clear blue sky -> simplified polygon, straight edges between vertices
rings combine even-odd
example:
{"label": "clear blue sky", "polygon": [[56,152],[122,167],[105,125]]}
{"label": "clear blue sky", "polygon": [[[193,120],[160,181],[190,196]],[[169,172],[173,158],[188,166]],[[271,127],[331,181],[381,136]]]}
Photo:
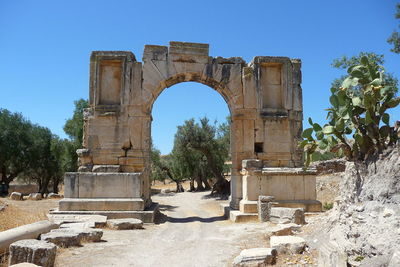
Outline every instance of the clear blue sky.
{"label": "clear blue sky", "polygon": [[[187,1],[98,1],[56,1],[0,0],[0,107],[21,112],[33,122],[48,127],[56,134],[65,137],[62,127],[73,111],[73,101],[82,98],[88,98],[89,58],[91,50],[130,50],[141,60],[144,44],[168,45],[170,40],[209,43],[211,56],[241,56],[247,61],[258,55],[285,56],[302,59],[303,65],[303,78],[304,118],[313,117],[315,121],[324,123],[331,81],[343,73],[329,66],[333,59],[345,55],[354,55],[361,51],[370,51],[386,55],[386,69],[400,78],[400,55],[392,54],[386,40],[391,32],[399,26],[394,16],[396,1],[392,0],[290,1],[284,0],[266,1]],[[154,143],[164,153],[168,153],[172,147],[173,137],[177,126],[187,119],[206,115],[212,119],[224,120],[228,112],[227,105],[219,95],[210,88],[194,83],[182,83],[167,89],[162,93],[154,105],[152,130]],[[391,115],[400,119],[400,113],[398,107]]]}

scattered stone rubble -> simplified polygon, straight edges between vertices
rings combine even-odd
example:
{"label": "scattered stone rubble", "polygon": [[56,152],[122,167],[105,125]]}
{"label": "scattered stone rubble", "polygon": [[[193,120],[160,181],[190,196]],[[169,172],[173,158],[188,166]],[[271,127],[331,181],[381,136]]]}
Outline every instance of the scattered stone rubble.
{"label": "scattered stone rubble", "polygon": [[55,232],[51,231],[51,232],[44,234],[42,234],[40,238],[41,240],[53,243],[58,246],[66,248],[73,246],[80,246],[81,244],[81,236],[76,232],[71,231],[69,232]]}
{"label": "scattered stone rubble", "polygon": [[270,240],[270,244],[271,248],[276,249],[276,251],[280,254],[299,254],[303,252],[306,247],[306,242],[302,237],[294,236],[271,236]]}
{"label": "scattered stone rubble", "polygon": [[[257,205],[258,207],[258,216],[260,222],[267,222],[278,223],[274,226],[269,226],[266,228],[265,237],[270,240],[270,248],[255,248],[243,250],[234,260],[232,264],[235,267],[260,267],[275,264],[277,256],[289,254],[289,255],[300,254],[304,252],[307,247],[307,243],[302,237],[294,236],[293,235],[301,230],[301,225],[305,223],[304,209],[298,208],[272,207],[275,204],[273,196],[259,196]],[[310,260],[303,260],[306,264],[310,263]],[[291,262],[287,261],[288,265]]]}
{"label": "scattered stone rubble", "polygon": [[143,227],[143,223],[141,220],[132,218],[125,218],[123,219],[113,219],[107,220],[107,226],[112,229],[117,230],[121,230],[138,229],[142,229]]}
{"label": "scattered stone rubble", "polygon": [[276,207],[272,207],[270,213],[270,221],[276,223],[290,223],[301,224],[301,225],[305,224],[304,209],[300,208],[290,208]]}
{"label": "scattered stone rubble", "polygon": [[12,192],[10,196],[10,199],[13,200],[23,200],[22,194],[18,192]]}
{"label": "scattered stone rubble", "polygon": [[47,242],[34,239],[27,239],[15,242],[10,245],[9,265],[11,265],[26,262],[35,264],[41,266],[46,267],[50,267],[54,266],[55,258],[57,249],[55,245]]}
{"label": "scattered stone rubble", "polygon": [[275,264],[276,260],[277,252],[275,249],[267,248],[254,248],[250,249],[246,249],[242,251],[241,251],[240,255],[235,258],[232,265],[234,267],[258,267]]}
{"label": "scattered stone rubble", "polygon": [[[392,261],[396,262],[396,256],[400,248],[400,172],[400,155],[398,147],[386,151],[375,161],[357,163],[347,162],[346,169],[341,178],[340,196],[337,200],[333,209],[329,212],[328,217],[321,221],[316,227],[315,240],[320,248],[319,263],[323,266],[345,266],[349,263],[361,266],[386,266]],[[338,256],[332,257],[335,253]]]}
{"label": "scattered stone rubble", "polygon": [[28,200],[35,200],[33,201],[41,200],[43,197],[41,193],[31,193],[30,195],[29,193]]}

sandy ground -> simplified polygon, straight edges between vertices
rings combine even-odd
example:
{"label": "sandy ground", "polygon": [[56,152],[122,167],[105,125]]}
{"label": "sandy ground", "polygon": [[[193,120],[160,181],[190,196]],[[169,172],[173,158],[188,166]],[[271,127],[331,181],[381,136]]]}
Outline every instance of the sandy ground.
{"label": "sandy ground", "polygon": [[160,209],[163,214],[160,224],[146,225],[144,230],[128,230],[122,231],[104,230],[103,242],[86,244],[82,247],[61,250],[57,257],[57,266],[138,266],[142,267],[149,266],[203,266],[230,266],[233,258],[239,254],[242,249],[257,247],[265,247],[269,245],[263,234],[267,224],[254,223],[246,224],[235,224],[224,219],[219,206],[222,201],[205,197],[209,192],[192,193],[186,192],[177,194],[159,194],[152,197],[153,201],[160,203]]}

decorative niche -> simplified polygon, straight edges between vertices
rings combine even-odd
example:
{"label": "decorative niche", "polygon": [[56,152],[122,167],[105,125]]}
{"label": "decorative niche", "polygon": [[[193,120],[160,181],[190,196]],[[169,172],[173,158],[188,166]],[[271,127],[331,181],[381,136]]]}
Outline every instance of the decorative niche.
{"label": "decorative niche", "polygon": [[279,111],[283,109],[283,86],[282,67],[282,63],[261,63],[261,72],[260,79],[261,77],[262,99],[262,109],[270,111]]}
{"label": "decorative niche", "polygon": [[107,105],[117,106],[121,104],[121,94],[123,83],[123,65],[121,60],[102,60],[99,65],[99,75],[98,100],[97,104],[101,106],[102,105]]}

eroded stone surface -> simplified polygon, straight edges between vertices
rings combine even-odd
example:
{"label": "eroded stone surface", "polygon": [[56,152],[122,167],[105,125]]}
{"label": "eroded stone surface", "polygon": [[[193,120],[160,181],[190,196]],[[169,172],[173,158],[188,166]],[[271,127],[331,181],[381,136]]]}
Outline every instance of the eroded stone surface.
{"label": "eroded stone surface", "polygon": [[259,196],[258,201],[258,205],[257,203],[258,209],[258,215],[260,222],[266,222],[270,220],[270,215],[272,204],[271,202],[275,199],[274,198],[273,196]]}
{"label": "eroded stone surface", "polygon": [[107,221],[107,217],[102,215],[81,215],[61,214],[49,214],[48,217],[50,221],[60,224],[71,223],[85,223],[94,224],[96,228],[97,227],[100,227],[105,225]]}
{"label": "eroded stone surface", "polygon": [[290,208],[272,207],[271,210],[270,214],[270,218],[271,222],[278,223],[290,223],[301,224],[305,224],[304,210],[301,208]]}
{"label": "eroded stone surface", "polygon": [[22,199],[22,194],[18,192],[12,192],[10,196],[10,199],[13,200],[22,200],[23,198]]}
{"label": "eroded stone surface", "polygon": [[141,220],[132,218],[127,218],[125,219],[117,219],[107,220],[107,226],[111,228],[112,229],[119,230],[138,229],[142,229],[143,227],[143,223]]}
{"label": "eroded stone surface", "polygon": [[265,266],[274,264],[276,260],[277,251],[273,248],[254,248],[250,249],[246,249],[242,251],[241,251],[240,255],[235,258],[232,264],[233,267],[263,267]]}
{"label": "eroded stone surface", "polygon": [[47,198],[51,199],[55,199],[62,198],[62,195],[54,193],[49,193],[47,196]]}
{"label": "eroded stone surface", "polygon": [[279,254],[284,254],[288,253],[297,254],[303,252],[306,246],[306,242],[303,238],[296,236],[271,236],[270,240],[270,244],[272,248],[276,249]]}
{"label": "eroded stone surface", "polygon": [[56,244],[58,246],[63,247],[80,246],[81,242],[81,238],[82,239],[80,234],[76,232],[54,232],[52,231],[46,234],[42,234],[40,237],[41,240]]}
{"label": "eroded stone surface", "polygon": [[41,200],[43,197],[41,193],[31,193],[30,195],[29,193],[28,200],[35,200],[33,201]]}
{"label": "eroded stone surface", "polygon": [[43,241],[32,239],[28,239],[15,242],[10,245],[9,265],[11,265],[25,262],[32,263],[37,265],[46,267],[50,267],[54,266],[55,259],[56,253],[56,247],[54,244]]}
{"label": "eroded stone surface", "polygon": [[64,228],[52,230],[51,233],[77,233],[81,239],[81,241],[92,242],[99,242],[101,239],[103,235],[103,230],[99,229],[85,228],[71,227],[73,228]]}
{"label": "eroded stone surface", "polygon": [[279,224],[275,226],[269,227],[266,230],[266,237],[269,238],[272,236],[286,236],[291,235],[295,232],[299,231],[301,227],[300,225],[290,223],[288,224]]}

